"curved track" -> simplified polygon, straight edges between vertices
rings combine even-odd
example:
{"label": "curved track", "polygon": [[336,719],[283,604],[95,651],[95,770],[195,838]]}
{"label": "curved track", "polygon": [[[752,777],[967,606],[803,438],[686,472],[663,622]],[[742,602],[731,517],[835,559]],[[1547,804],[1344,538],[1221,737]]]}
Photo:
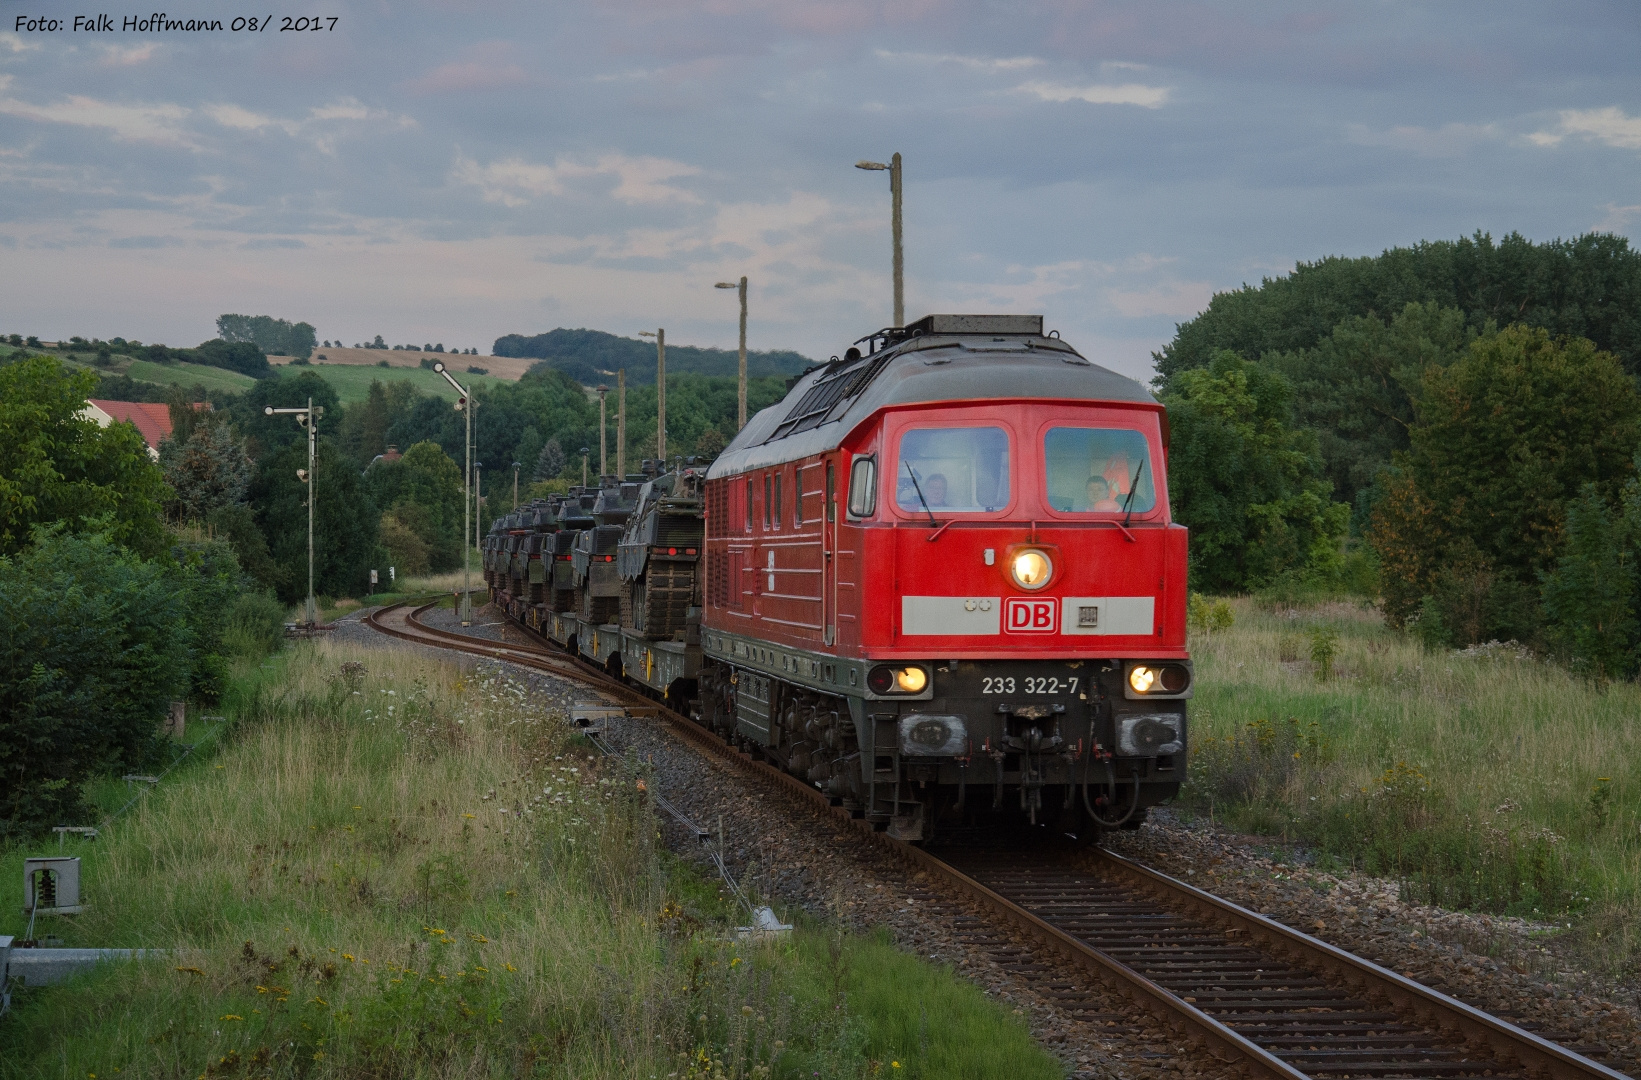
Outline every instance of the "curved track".
{"label": "curved track", "polygon": [[[812,810],[850,825],[871,843],[938,880],[951,892],[1088,973],[1096,986],[1117,989],[1211,1053],[1258,1076],[1297,1080],[1312,1077],[1549,1077],[1558,1080],[1626,1080],[1623,1073],[1311,936],[1098,848],[990,849],[983,844],[925,850],[888,838],[794,777],[740,752],[689,719],[551,644],[511,645],[426,626],[419,617],[431,604],[408,611],[399,604],[368,615],[371,627],[401,639],[513,662],[586,685],[635,713],[654,716],[671,731]],[[970,930],[973,943],[1005,958],[1019,948],[952,907],[953,922]],[[1048,990],[1074,1013],[1097,998],[1088,988],[1052,983]]]}

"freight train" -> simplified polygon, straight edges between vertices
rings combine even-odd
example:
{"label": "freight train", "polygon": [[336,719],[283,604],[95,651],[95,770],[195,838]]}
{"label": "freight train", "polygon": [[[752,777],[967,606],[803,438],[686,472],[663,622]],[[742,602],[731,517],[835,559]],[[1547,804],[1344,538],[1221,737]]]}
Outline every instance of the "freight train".
{"label": "freight train", "polygon": [[1090,361],[1032,315],[932,315],[904,327],[880,330],[794,380],[785,399],[755,416],[708,468],[686,459],[570,492],[499,519],[485,542],[485,576],[496,602],[522,624],[641,686],[698,722],[804,780],[893,835],[916,843],[957,822],[1043,825],[1082,839],[1141,822],[1147,808],[1175,795],[1184,777],[1193,668],[1186,646],[1187,531],[1168,516],[1166,410],[1140,384]]}

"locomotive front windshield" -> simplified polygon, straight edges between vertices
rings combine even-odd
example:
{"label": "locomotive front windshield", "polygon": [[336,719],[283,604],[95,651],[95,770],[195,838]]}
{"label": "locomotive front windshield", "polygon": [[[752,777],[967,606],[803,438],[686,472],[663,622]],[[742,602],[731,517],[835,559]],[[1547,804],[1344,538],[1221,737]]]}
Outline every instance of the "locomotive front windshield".
{"label": "locomotive front windshield", "polygon": [[1004,509],[1010,502],[1010,443],[1008,433],[1000,427],[971,427],[919,428],[906,431],[900,439],[898,473],[896,479],[896,504],[901,510],[913,513],[934,512],[990,513]]}
{"label": "locomotive front windshield", "polygon": [[1044,441],[1048,501],[1055,511],[1071,513],[1148,513],[1156,504],[1156,490],[1147,441],[1140,432],[1130,429],[1056,427],[1049,430]]}

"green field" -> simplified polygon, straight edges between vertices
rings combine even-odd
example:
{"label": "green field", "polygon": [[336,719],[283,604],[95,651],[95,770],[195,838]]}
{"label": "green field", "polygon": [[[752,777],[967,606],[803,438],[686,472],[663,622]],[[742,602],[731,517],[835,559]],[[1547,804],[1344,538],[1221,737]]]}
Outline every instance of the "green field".
{"label": "green field", "polygon": [[[287,366],[276,369],[286,375],[295,375],[305,370],[317,372],[335,389],[344,404],[366,400],[371,381],[407,381],[424,393],[438,395],[454,400],[456,394],[439,374],[427,369],[400,367],[384,368],[372,366],[325,364],[314,364],[304,367]],[[464,385],[475,386],[495,385],[506,381],[493,377],[470,375],[454,369],[451,374]]]}
{"label": "green field", "polygon": [[134,380],[190,388],[201,384],[208,390],[218,390],[237,393],[252,387],[256,380],[250,376],[216,367],[180,362],[162,364],[141,360],[132,361],[125,373]]}
{"label": "green field", "polygon": [[[306,366],[285,366],[274,369],[283,377],[294,377],[304,371],[317,372],[333,387],[344,405],[366,400],[372,381],[390,382],[399,381],[409,382],[422,392],[454,400],[455,393],[440,375],[427,369],[398,367],[385,369],[373,366],[315,364]],[[243,392],[257,381],[249,376],[219,368],[182,362],[161,364],[135,359],[124,372],[134,380],[190,388],[201,384],[208,390]],[[459,381],[471,385],[492,385],[505,381],[498,378],[454,373]]]}
{"label": "green field", "polygon": [[1194,739],[1185,801],[1231,826],[1303,842],[1325,860],[1403,881],[1407,897],[1448,907],[1563,920],[1582,946],[1590,967],[1623,973],[1641,961],[1641,733],[1641,688],[1630,682],[1597,683],[1530,655],[1514,643],[1457,650],[1426,648],[1410,635],[1390,630],[1372,606],[1342,603],[1280,610],[1237,599],[1234,628],[1191,635],[1197,680],[1191,716]]}

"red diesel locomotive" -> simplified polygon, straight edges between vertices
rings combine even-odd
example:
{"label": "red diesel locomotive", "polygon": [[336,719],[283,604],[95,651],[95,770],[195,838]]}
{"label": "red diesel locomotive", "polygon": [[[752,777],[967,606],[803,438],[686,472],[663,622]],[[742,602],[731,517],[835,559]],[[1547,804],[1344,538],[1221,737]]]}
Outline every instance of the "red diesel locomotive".
{"label": "red diesel locomotive", "polygon": [[698,660],[689,696],[698,719],[775,761],[901,838],[921,841],[942,822],[1015,815],[1084,837],[1139,822],[1147,807],[1176,794],[1185,770],[1186,706],[1194,679],[1186,645],[1187,532],[1168,517],[1166,412],[1140,384],[1091,362],[1056,336],[1044,336],[1041,316],[933,315],[903,328],[883,330],[799,379],[784,401],[755,415],[711,467],[706,478]]}

